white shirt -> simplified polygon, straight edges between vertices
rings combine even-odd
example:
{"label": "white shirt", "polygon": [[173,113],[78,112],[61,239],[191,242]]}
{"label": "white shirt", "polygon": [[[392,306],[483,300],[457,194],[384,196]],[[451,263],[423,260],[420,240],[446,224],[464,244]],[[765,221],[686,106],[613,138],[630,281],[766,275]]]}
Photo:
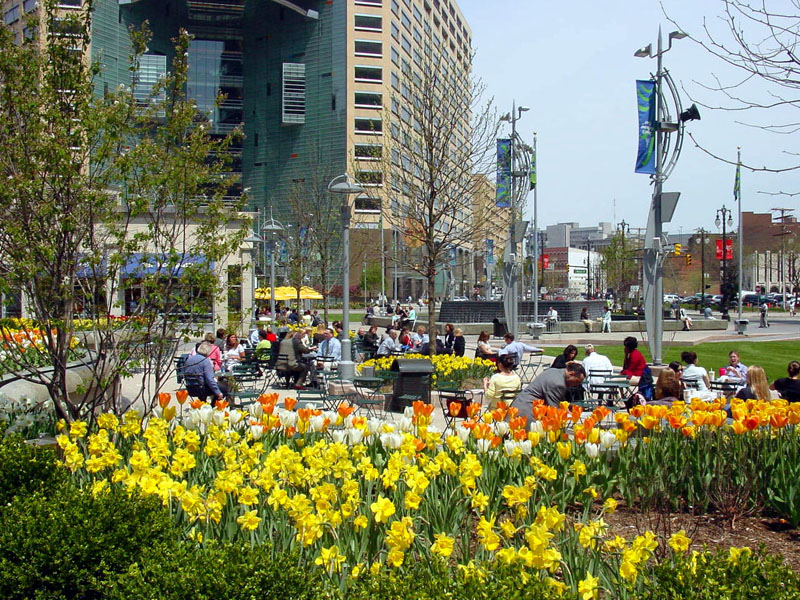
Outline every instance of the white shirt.
{"label": "white shirt", "polygon": [[690,364],[685,367],[682,376],[682,380],[685,381],[697,382],[699,391],[704,392],[708,390],[703,377],[707,378],[708,374],[705,368]]}
{"label": "white shirt", "polygon": [[599,384],[603,382],[603,378],[598,376],[592,377],[588,377],[590,371],[598,370],[609,371],[613,372],[613,367],[609,358],[595,351],[593,352],[582,360],[582,364],[587,372],[587,382],[591,384]]}
{"label": "white shirt", "polygon": [[558,313],[556,309],[551,308],[546,315],[548,320],[555,321],[558,319]]}

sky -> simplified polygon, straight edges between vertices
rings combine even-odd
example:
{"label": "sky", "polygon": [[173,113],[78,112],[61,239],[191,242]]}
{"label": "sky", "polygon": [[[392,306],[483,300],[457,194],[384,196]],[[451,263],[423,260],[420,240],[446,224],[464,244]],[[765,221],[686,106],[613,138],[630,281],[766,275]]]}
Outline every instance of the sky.
{"label": "sky", "polygon": [[[648,79],[656,69],[656,59],[635,58],[633,52],[651,42],[655,50],[660,25],[666,48],[668,33],[678,28],[667,20],[664,11],[693,37],[703,38],[703,24],[722,32],[720,17],[724,6],[721,0],[665,0],[663,4],[653,0],[575,0],[568,2],[521,0],[459,0],[459,5],[472,30],[475,74],[482,80],[501,114],[512,111],[512,102],[529,107],[516,125],[529,145],[537,132],[538,213],[540,227],[566,221],[588,226],[601,221],[622,222],[645,228],[652,190],[649,176],[634,173],[638,132],[635,79]],[[714,222],[719,207],[736,208],[733,193],[735,167],[708,156],[686,136],[678,163],[662,189],[682,193],[671,223],[664,224],[665,233],[688,233],[702,227],[717,232]],[[755,115],[700,107],[701,120],[687,123],[687,129],[712,152],[735,162],[738,145],[742,147],[742,163],[782,167],[793,163],[786,151],[796,151],[798,135],[774,135],[735,122],[773,123],[782,121],[777,111]],[[662,60],[680,89],[684,110],[695,100],[719,106],[725,98],[700,86],[713,84],[715,76],[726,82],[736,82],[743,76],[688,38],[675,41]],[[768,212],[773,207],[800,208],[800,197],[769,195],[779,192],[800,192],[800,171],[777,174],[744,172],[742,176],[742,211]],[[767,86],[759,82],[746,91],[764,98]],[[768,5],[786,6],[786,2],[767,1]],[[533,193],[527,197],[531,212]]]}

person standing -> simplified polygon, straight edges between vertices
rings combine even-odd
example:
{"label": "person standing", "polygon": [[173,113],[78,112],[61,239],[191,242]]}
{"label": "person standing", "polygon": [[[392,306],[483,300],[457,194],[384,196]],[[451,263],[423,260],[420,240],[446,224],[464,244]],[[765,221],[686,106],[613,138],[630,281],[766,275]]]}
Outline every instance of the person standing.
{"label": "person standing", "polygon": [[465,340],[463,332],[460,328],[455,328],[454,332],[453,349],[453,354],[459,357],[463,357],[465,352]]}
{"label": "person standing", "polygon": [[610,306],[606,306],[603,313],[601,329],[601,333],[611,333],[611,322],[612,320],[611,315],[612,315]]}
{"label": "person standing", "polygon": [[768,302],[763,302],[760,307],[760,323],[759,328],[767,328],[770,326],[768,320]]}

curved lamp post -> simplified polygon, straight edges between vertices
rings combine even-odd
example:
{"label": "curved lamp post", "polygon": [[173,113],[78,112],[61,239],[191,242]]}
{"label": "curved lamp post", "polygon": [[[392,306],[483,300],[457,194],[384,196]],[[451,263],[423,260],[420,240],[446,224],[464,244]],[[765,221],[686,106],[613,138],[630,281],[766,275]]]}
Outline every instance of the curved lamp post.
{"label": "curved lamp post", "polygon": [[655,112],[653,125],[655,129],[655,171],[651,178],[654,186],[648,220],[643,259],[643,266],[645,301],[645,313],[650,349],[654,365],[662,365],[663,307],[663,262],[667,255],[663,238],[663,223],[670,221],[680,193],[662,193],[662,184],[669,177],[677,162],[682,147],[685,121],[701,119],[695,104],[683,112],[678,89],[667,70],[662,67],[662,55],[671,49],[673,40],[686,38],[687,34],[677,30],[668,34],[668,48],[663,48],[661,31],[659,27],[656,53],[652,52],[652,43],[638,50],[633,55],[639,58],[657,58],[657,70],[653,78],[655,86]]}
{"label": "curved lamp post", "polygon": [[352,356],[350,336],[349,309],[349,281],[350,259],[350,245],[349,234],[351,215],[350,205],[348,195],[364,193],[366,189],[359,185],[349,174],[345,173],[336,177],[329,182],[327,189],[330,193],[343,195],[341,210],[341,219],[343,231],[342,243],[343,251],[343,317],[342,321],[344,337],[341,341],[342,353],[342,359],[339,363],[339,372],[343,380],[352,380],[355,373],[355,366],[352,360]]}

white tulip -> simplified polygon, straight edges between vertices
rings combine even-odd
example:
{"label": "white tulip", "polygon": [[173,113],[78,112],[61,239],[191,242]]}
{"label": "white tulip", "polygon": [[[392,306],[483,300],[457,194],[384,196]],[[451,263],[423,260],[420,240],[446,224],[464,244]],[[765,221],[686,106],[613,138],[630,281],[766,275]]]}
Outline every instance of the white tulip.
{"label": "white tulip", "polygon": [[297,413],[293,411],[289,411],[285,409],[280,409],[278,413],[278,417],[283,427],[286,428],[294,427],[297,423],[298,417]]}
{"label": "white tulip", "polygon": [[345,443],[348,436],[348,431],[343,429],[337,429],[331,431],[331,435],[334,443]]}
{"label": "white tulip", "polygon": [[526,439],[518,443],[518,445],[521,450],[523,455],[530,456],[532,452],[532,444],[530,440]]}
{"label": "white tulip", "polygon": [[604,449],[608,449],[616,443],[616,437],[614,433],[606,430],[602,430],[599,435],[600,443]]}
{"label": "white tulip", "polygon": [[479,453],[488,453],[491,448],[491,440],[483,439],[478,439],[477,442],[477,449]]}
{"label": "white tulip", "polygon": [[235,426],[242,421],[244,417],[244,413],[238,410],[232,410],[229,415],[229,421],[231,426]]}
{"label": "white tulip", "polygon": [[412,418],[405,416],[398,421],[397,429],[400,431],[407,432],[411,432],[414,426],[413,423]]}
{"label": "white tulip", "polygon": [[263,408],[260,402],[256,402],[249,405],[249,411],[252,416],[258,420],[260,420],[263,415]]}
{"label": "white tulip", "polygon": [[596,458],[599,453],[599,446],[593,443],[587,442],[585,446],[586,451],[589,458]]}
{"label": "white tulip", "polygon": [[403,412],[404,417],[411,418],[414,416],[414,411],[413,406],[407,406],[404,410],[404,414]]}
{"label": "white tulip", "polygon": [[360,443],[364,437],[365,433],[364,429],[352,428],[347,430],[348,436],[348,440],[350,445],[356,445]]}
{"label": "white tulip", "polygon": [[530,425],[530,431],[533,432],[543,435],[544,434],[544,430],[541,422],[537,420],[536,421],[532,421]]}
{"label": "white tulip", "polygon": [[214,410],[209,404],[205,404],[199,408],[200,421],[204,424],[208,425],[207,424],[211,421]]}
{"label": "white tulip", "polygon": [[398,449],[401,447],[403,439],[399,433],[384,433],[380,435],[380,441],[384,448],[389,449]]}
{"label": "white tulip", "polygon": [[462,442],[465,442],[470,438],[471,430],[464,427],[463,423],[459,423],[456,427],[456,433],[459,438]]}
{"label": "white tulip", "polygon": [[212,413],[211,419],[214,424],[218,426],[224,424],[226,416],[224,411],[218,410],[213,410]]}
{"label": "white tulip", "polygon": [[501,437],[505,436],[509,432],[510,428],[508,422],[504,421],[497,421],[493,423],[493,427],[495,434]]}
{"label": "white tulip", "polygon": [[252,436],[254,440],[258,440],[262,437],[264,433],[264,429],[263,425],[257,423],[250,425],[250,429]]}

